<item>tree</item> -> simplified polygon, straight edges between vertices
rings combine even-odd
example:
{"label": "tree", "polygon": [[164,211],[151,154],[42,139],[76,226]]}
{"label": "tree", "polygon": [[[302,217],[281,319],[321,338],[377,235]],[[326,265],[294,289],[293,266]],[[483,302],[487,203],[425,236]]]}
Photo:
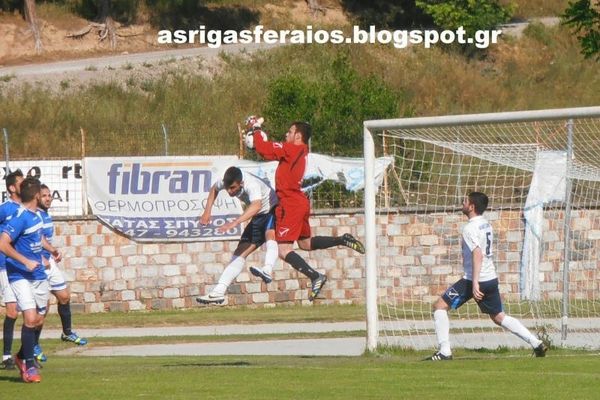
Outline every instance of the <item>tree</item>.
{"label": "tree", "polygon": [[435,0],[416,0],[416,5],[420,7],[433,18],[435,24],[441,28],[454,30],[462,26],[469,35],[473,35],[477,30],[488,30],[496,27],[500,24],[508,22],[511,17],[513,10],[511,6],[507,7],[501,6],[497,0],[453,0],[449,1]]}
{"label": "tree", "polygon": [[139,4],[139,0],[75,0],[75,9],[77,13],[88,19],[98,21],[89,24],[88,26],[76,32],[71,33],[66,37],[76,38],[80,38],[93,30],[97,32],[100,42],[108,39],[111,49],[115,49],[118,44],[118,36],[128,36],[118,32],[121,23],[129,24],[135,19]]}
{"label": "tree", "polygon": [[582,49],[581,51],[585,58],[590,58],[595,57],[597,61],[600,61],[600,0],[597,0],[594,7],[590,0],[578,0],[574,2],[570,2],[562,17],[564,24],[574,29]]}
{"label": "tree", "polygon": [[392,29],[403,29],[430,26],[432,23],[431,17],[423,12],[421,8],[417,7],[414,0],[341,0],[341,4],[345,12],[358,24],[364,27],[374,25],[379,28]]}
{"label": "tree", "polygon": [[356,155],[361,153],[363,141],[362,128],[363,121],[373,119],[390,118],[398,113],[398,95],[384,84],[383,80],[374,75],[361,76],[352,65],[347,52],[340,50],[327,66],[320,68],[320,74],[317,78],[307,70],[302,69],[284,74],[271,81],[267,88],[267,99],[263,111],[269,127],[274,132],[285,132],[291,122],[299,120],[309,121],[316,133],[311,140],[313,151],[341,155]]}
{"label": "tree", "polygon": [[35,0],[0,0],[0,12],[5,11],[11,12],[17,10],[21,13],[29,26],[29,29],[25,32],[27,35],[32,34],[34,41],[36,54],[41,54],[43,50],[40,25],[36,12],[36,5]]}

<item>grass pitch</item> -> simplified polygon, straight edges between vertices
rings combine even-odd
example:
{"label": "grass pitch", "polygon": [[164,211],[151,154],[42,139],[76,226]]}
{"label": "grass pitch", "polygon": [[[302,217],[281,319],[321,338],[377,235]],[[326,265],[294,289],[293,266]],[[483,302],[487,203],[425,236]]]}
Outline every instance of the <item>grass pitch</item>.
{"label": "grass pitch", "polygon": [[[598,398],[600,387],[600,353],[552,348],[546,358],[533,358],[527,350],[496,349],[475,351],[456,348],[452,362],[421,362],[431,352],[385,349],[380,353],[354,357],[247,356],[117,357],[57,356],[56,351],[73,346],[56,339],[45,339],[42,344],[49,358],[41,372],[42,384],[24,384],[16,371],[0,371],[0,399],[22,398],[27,400],[60,398],[93,400],[98,399],[308,399],[438,399],[456,398],[573,400]],[[215,308],[174,312],[74,315],[74,327],[160,326],[184,324],[210,324],[356,320],[362,318],[363,308],[356,306],[282,308],[270,310]],[[164,343],[248,340],[247,334],[215,337],[181,337],[93,338],[88,346],[103,346]],[[289,339],[306,336],[296,333],[288,335],[252,335],[252,340]],[[311,337],[363,336],[365,332],[333,332],[307,335]],[[56,316],[51,316],[49,326],[59,325]],[[19,346],[17,332],[13,350]]]}
{"label": "grass pitch", "polygon": [[421,354],[408,353],[399,355],[351,357],[169,357],[77,358],[51,357],[42,371],[43,380],[41,384],[22,384],[16,371],[0,371],[0,391],[3,399],[17,398],[36,399],[61,398],[84,399],[278,399],[430,399],[457,398],[514,399],[596,399],[600,385],[600,356],[587,354],[552,355],[543,359],[535,359],[523,354],[504,355],[500,354],[487,355],[464,353],[452,362],[420,362]]}

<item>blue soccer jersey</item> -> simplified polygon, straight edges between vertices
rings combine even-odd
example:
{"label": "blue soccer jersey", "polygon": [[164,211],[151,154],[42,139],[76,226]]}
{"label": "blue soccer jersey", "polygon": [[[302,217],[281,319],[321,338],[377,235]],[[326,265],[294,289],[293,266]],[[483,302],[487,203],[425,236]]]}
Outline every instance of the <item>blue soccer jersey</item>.
{"label": "blue soccer jersey", "polygon": [[9,257],[6,258],[6,265],[9,283],[22,279],[33,280],[43,280],[48,279],[42,263],[42,219],[38,214],[22,206],[3,228],[3,233],[8,234],[16,251],[26,258],[38,262],[39,265],[32,271],[28,270],[26,266],[18,261]]}
{"label": "blue soccer jersey", "polygon": [[[22,205],[10,199],[0,204],[0,228],[1,230],[12,217],[20,207]],[[5,269],[6,267],[6,256],[0,252],[0,270]]]}
{"label": "blue soccer jersey", "polygon": [[[54,233],[54,227],[52,218],[47,211],[38,208],[38,212],[42,219],[43,225],[42,231],[42,235],[44,236],[48,243],[52,244],[52,240]],[[49,260],[51,256],[50,252],[42,247],[42,253],[43,257]]]}

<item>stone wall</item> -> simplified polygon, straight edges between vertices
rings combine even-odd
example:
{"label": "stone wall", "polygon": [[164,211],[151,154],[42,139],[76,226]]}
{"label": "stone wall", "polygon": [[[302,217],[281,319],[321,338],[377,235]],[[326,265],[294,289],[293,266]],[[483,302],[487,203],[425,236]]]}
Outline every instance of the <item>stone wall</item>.
{"label": "stone wall", "polygon": [[[206,293],[214,286],[236,246],[237,241],[225,241],[178,243],[137,243],[115,233],[95,219],[56,220],[55,244],[66,254],[61,266],[70,284],[74,311],[90,312],[185,308],[196,307],[195,297]],[[449,285],[462,275],[459,231],[466,221],[460,212],[422,214],[387,214],[378,216],[380,288],[380,294],[430,303]],[[229,289],[228,305],[271,306],[277,304],[307,304],[309,281],[280,260],[274,269],[274,281],[267,285],[249,273],[247,267],[260,264],[265,254],[259,250],[249,257],[244,271]],[[327,274],[329,279],[317,302],[324,304],[364,303],[365,273],[364,256],[341,247],[309,253],[300,251],[316,269]],[[570,285],[574,298],[597,299],[600,282],[597,276],[600,264],[596,250],[600,236],[600,213],[596,211],[574,211],[571,225],[573,258],[571,262]],[[503,298],[519,300],[519,265],[523,240],[523,223],[519,211],[491,211],[485,214],[494,227],[496,238],[495,257]],[[540,270],[541,287],[546,299],[559,299],[562,295],[562,275],[564,236],[561,211],[546,212]],[[364,241],[364,216],[359,213],[313,215],[311,221],[314,235],[339,235],[349,232]]]}
{"label": "stone wall", "polygon": [[[379,295],[387,297],[387,304],[412,303],[422,303],[431,304],[450,285],[463,276],[460,232],[467,219],[459,212],[453,213],[401,214],[380,216],[377,221],[381,240],[379,244]],[[570,232],[569,293],[571,300],[597,301],[600,291],[600,258],[597,251],[600,244],[600,213],[596,210],[574,210],[571,215]],[[498,210],[484,213],[494,228],[494,261],[500,284],[500,291],[504,301],[520,301],[521,262],[525,228],[521,210]],[[560,300],[563,296],[563,278],[565,243],[564,221],[564,210],[545,210],[540,253],[539,270],[540,293],[543,300]]]}
{"label": "stone wall", "polygon": [[[238,241],[181,242],[165,243],[137,243],[116,233],[95,219],[61,220],[56,217],[54,245],[64,253],[64,259],[60,264],[70,285],[72,296],[72,306],[75,312],[91,312],[186,308],[198,306],[194,298],[211,290],[229,261]],[[264,257],[264,251],[258,250],[248,258],[244,271],[230,287],[225,305],[242,305],[269,306],[276,304],[287,304],[308,303],[309,280],[278,259],[271,284],[266,285],[248,272],[248,267],[253,265],[260,266]],[[309,252],[299,251],[314,268],[327,274],[329,279],[320,296],[319,302],[325,304],[364,303],[364,256],[344,247]],[[363,240],[364,232],[364,218],[362,214],[315,215],[310,219],[314,235],[339,235],[351,233]]]}

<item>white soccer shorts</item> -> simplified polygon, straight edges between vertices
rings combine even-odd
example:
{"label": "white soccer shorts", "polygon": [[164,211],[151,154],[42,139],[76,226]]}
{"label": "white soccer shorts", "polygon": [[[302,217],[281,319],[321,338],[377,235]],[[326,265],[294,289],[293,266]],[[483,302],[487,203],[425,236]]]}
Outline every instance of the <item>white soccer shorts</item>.
{"label": "white soccer shorts", "polygon": [[49,290],[54,291],[59,291],[67,288],[67,284],[63,272],[59,268],[56,262],[53,258],[49,259],[50,268],[45,270],[48,277]]}
{"label": "white soccer shorts", "polygon": [[4,268],[0,270],[0,295],[4,304],[8,303],[12,303],[16,302],[16,298],[12,289],[9,283],[6,269]]}
{"label": "white soccer shorts", "polygon": [[49,288],[47,280],[31,280],[21,279],[10,283],[10,286],[16,297],[18,309],[21,311],[32,309],[36,309],[38,314],[42,315],[46,314],[49,295]]}

